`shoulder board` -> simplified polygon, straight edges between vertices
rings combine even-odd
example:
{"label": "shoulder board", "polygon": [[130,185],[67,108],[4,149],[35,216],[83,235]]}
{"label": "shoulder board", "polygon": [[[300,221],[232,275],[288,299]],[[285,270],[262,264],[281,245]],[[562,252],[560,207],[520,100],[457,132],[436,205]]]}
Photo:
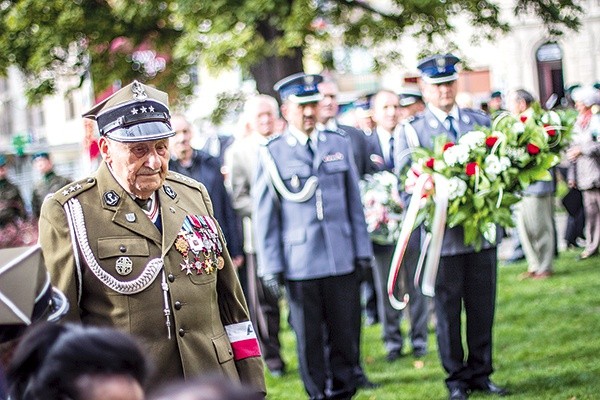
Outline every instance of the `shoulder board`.
{"label": "shoulder board", "polygon": [[167,175],[166,180],[183,184],[187,186],[199,189],[203,186],[201,183],[194,179],[179,173],[173,171],[169,171]]}
{"label": "shoulder board", "polygon": [[348,135],[347,133],[340,128],[338,128],[338,129],[334,131],[330,130],[324,130],[324,132],[334,134],[336,134],[343,137],[347,137]]}
{"label": "shoulder board", "polygon": [[261,145],[266,146],[267,146],[273,142],[277,141],[280,137],[281,139],[282,134],[275,134],[270,136],[269,136],[266,141],[266,142],[261,143]]}
{"label": "shoulder board", "polygon": [[61,205],[65,203],[72,198],[77,196],[95,186],[96,184],[96,179],[93,177],[88,177],[75,182],[70,183],[55,192],[52,196],[52,198],[58,201]]}
{"label": "shoulder board", "polygon": [[488,116],[488,114],[483,111],[483,110],[471,108],[464,108],[461,110],[484,116]]}

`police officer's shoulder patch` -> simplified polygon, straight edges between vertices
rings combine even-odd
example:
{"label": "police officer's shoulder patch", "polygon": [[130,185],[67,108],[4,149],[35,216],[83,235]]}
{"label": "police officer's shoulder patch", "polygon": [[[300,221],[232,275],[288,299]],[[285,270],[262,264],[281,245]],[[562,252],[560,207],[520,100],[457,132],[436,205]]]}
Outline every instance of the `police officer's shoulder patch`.
{"label": "police officer's shoulder patch", "polygon": [[52,197],[56,200],[62,205],[72,198],[77,196],[95,186],[97,182],[94,177],[88,177],[68,184],[64,186],[60,189],[56,191]]}

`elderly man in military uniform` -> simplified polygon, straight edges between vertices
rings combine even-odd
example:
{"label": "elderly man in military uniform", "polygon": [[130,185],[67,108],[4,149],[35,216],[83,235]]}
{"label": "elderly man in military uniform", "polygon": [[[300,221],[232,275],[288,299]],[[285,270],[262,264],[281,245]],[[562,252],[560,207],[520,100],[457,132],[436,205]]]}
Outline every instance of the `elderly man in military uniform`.
{"label": "elderly man in military uniform", "polygon": [[35,168],[40,172],[41,178],[33,190],[31,202],[33,215],[36,219],[40,217],[41,206],[46,196],[55,192],[59,189],[71,182],[71,180],[55,173],[54,166],[49,154],[46,152],[37,152],[32,155],[32,161]]}
{"label": "elderly man in military uniform", "polygon": [[[464,235],[461,227],[446,228],[444,235],[434,297],[437,321],[436,328],[439,352],[443,366],[447,373],[446,384],[452,400],[466,399],[471,391],[481,391],[501,395],[507,394],[506,390],[495,385],[489,378],[492,373],[492,329],[495,307],[497,256],[496,245],[486,242],[478,253],[472,247],[464,246]],[[490,126],[489,117],[482,112],[470,109],[458,108],[455,101],[458,75],[455,66],[460,60],[452,55],[435,55],[420,61],[418,67],[421,71],[422,91],[427,104],[426,110],[403,126],[403,132],[399,136],[399,154],[406,154],[406,149],[418,147],[432,148],[434,136],[444,135],[453,143],[476,126]],[[464,306],[466,316],[468,356],[465,360],[461,334],[461,311]],[[408,156],[398,161],[408,162]]]}
{"label": "elderly man in military uniform", "polygon": [[296,336],[300,372],[305,388],[311,399],[350,398],[356,391],[354,368],[358,363],[356,312],[360,312],[359,269],[369,266],[372,253],[360,197],[356,167],[353,162],[350,142],[343,136],[334,132],[325,133],[316,129],[317,103],[322,97],[317,88],[322,76],[299,73],[278,82],[275,86],[283,101],[282,113],[288,124],[287,130],[280,136],[273,138],[261,150],[259,167],[254,188],[255,200],[254,228],[256,233],[259,273],[263,278],[265,288],[277,293],[280,281],[285,281],[290,311],[290,321]]}
{"label": "elderly man in military uniform", "polygon": [[64,187],[43,203],[40,220],[40,240],[46,265],[56,286],[64,292],[71,304],[68,319],[86,324],[112,326],[140,338],[157,366],[153,384],[179,377],[188,378],[204,374],[221,374],[233,380],[240,380],[260,392],[265,392],[262,362],[255,333],[249,319],[245,300],[220,228],[214,217],[210,197],[204,186],[193,179],[168,171],[168,138],[173,135],[166,93],[134,81],[83,115],[97,121],[100,134],[99,145],[103,161],[94,175]]}

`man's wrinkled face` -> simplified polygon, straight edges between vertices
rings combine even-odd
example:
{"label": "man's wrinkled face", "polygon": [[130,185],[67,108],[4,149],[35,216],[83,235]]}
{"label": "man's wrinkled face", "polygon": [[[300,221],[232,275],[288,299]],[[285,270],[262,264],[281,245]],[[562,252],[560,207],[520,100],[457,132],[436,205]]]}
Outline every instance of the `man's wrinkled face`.
{"label": "man's wrinkled face", "polygon": [[178,160],[186,160],[190,158],[193,152],[193,149],[191,145],[192,133],[192,126],[183,118],[175,115],[171,120],[172,127],[176,134],[169,139],[169,143],[172,153],[176,156]]}
{"label": "man's wrinkled face", "polygon": [[313,102],[304,104],[297,104],[291,101],[287,101],[282,111],[289,124],[307,135],[311,133],[314,129],[316,124],[317,110],[317,102]]}
{"label": "man's wrinkled face", "polygon": [[319,116],[318,118],[320,122],[325,123],[329,120],[336,117],[339,109],[339,105],[337,101],[337,97],[338,91],[337,86],[332,82],[323,82],[318,85],[319,92],[323,95],[323,99],[318,103]]}
{"label": "man's wrinkled face", "polygon": [[373,104],[372,108],[373,114],[373,119],[378,127],[382,128],[389,132],[393,132],[400,119],[400,108],[399,99],[396,94],[389,92],[382,92],[377,94],[373,100]]}
{"label": "man's wrinkled face", "polygon": [[432,84],[423,82],[422,87],[422,93],[427,102],[433,106],[447,113],[454,107],[457,90],[457,81],[451,81],[438,84]]}
{"label": "man's wrinkled face", "polygon": [[161,187],[165,181],[168,170],[169,152],[167,139],[130,143],[123,143],[101,137],[99,141],[100,150],[104,159],[111,169],[118,182],[128,192],[140,198],[145,199],[150,197],[152,193]]}

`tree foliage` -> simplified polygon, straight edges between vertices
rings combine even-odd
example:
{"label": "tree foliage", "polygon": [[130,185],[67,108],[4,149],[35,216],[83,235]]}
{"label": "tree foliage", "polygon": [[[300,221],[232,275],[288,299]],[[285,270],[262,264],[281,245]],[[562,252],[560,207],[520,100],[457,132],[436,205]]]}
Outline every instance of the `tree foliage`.
{"label": "tree foliage", "polygon": [[[501,18],[500,0],[215,0],[209,1],[183,0],[0,0],[0,72],[5,71],[11,64],[19,67],[26,75],[28,96],[32,101],[54,91],[57,76],[74,75],[83,80],[90,72],[97,92],[109,86],[116,80],[127,82],[135,78],[167,89],[179,99],[190,93],[193,82],[191,68],[201,60],[203,64],[216,70],[237,65],[257,76],[257,67],[270,69],[271,61],[282,58],[301,59],[305,49],[317,47],[325,54],[335,46],[373,48],[382,43],[395,41],[409,34],[433,43],[455,30],[456,16],[466,17],[479,36],[488,39],[508,31],[510,26]],[[577,29],[582,9],[577,0],[515,0],[513,13],[536,15],[548,28],[549,37],[560,35],[564,28]],[[398,52],[389,51],[376,57],[375,68],[382,68],[398,59]],[[271,84],[291,71],[275,67],[260,79],[271,80]]]}

